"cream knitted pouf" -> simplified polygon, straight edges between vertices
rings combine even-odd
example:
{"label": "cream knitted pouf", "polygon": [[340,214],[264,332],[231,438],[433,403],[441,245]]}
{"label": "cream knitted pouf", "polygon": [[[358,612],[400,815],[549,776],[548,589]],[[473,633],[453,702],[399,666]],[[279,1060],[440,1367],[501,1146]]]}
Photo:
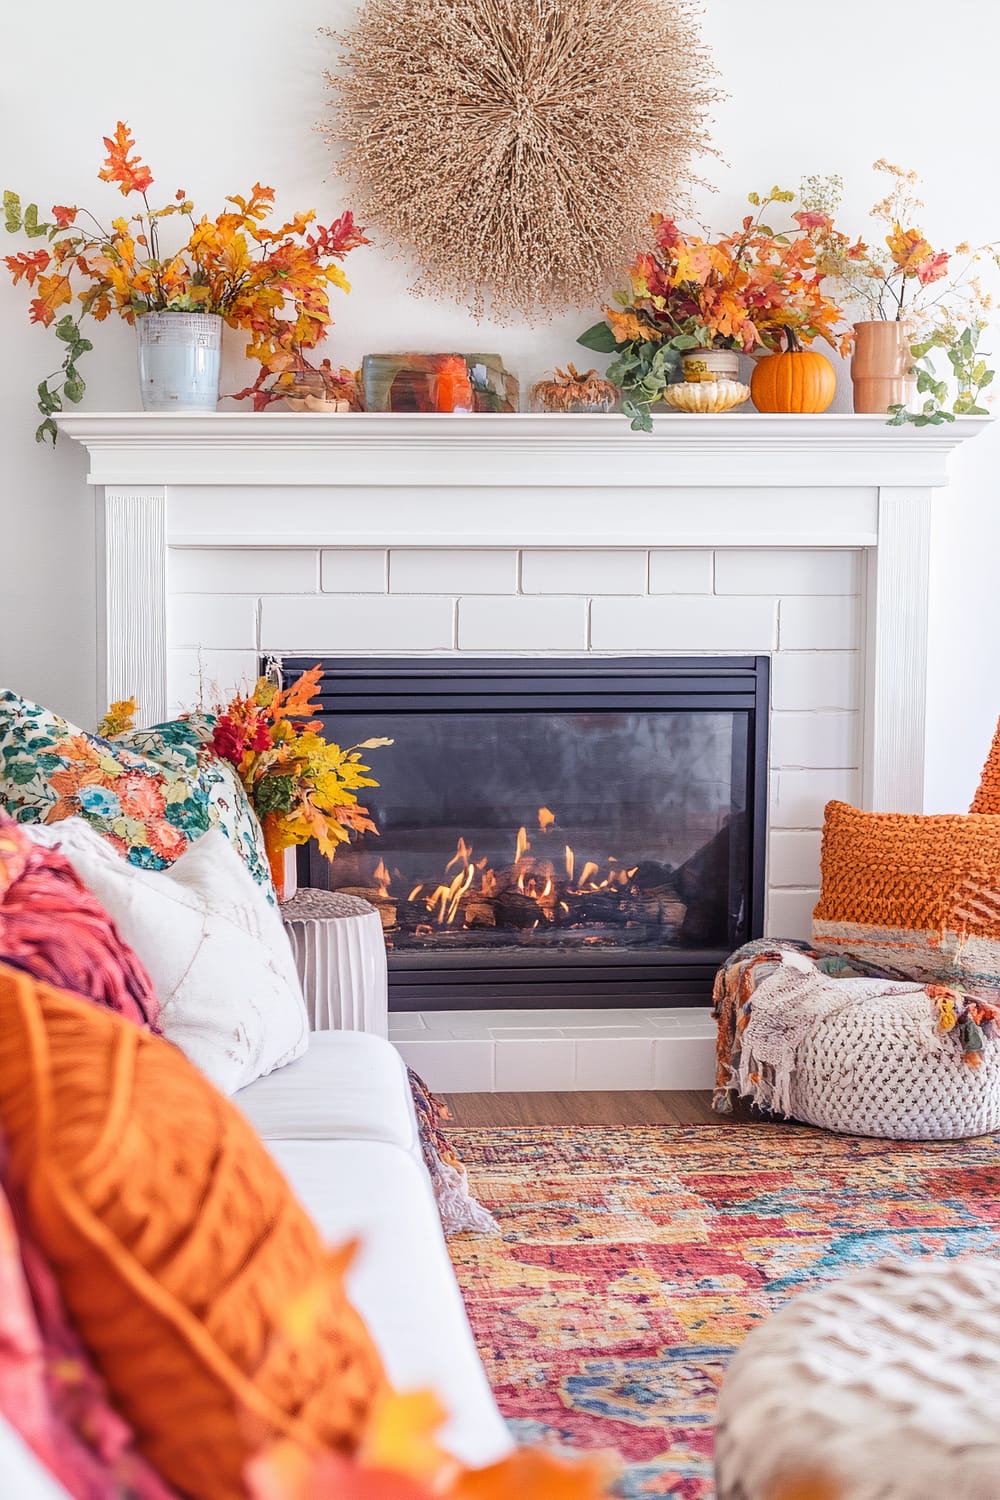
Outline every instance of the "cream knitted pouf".
{"label": "cream knitted pouf", "polygon": [[797,1047],[791,1077],[789,1113],[793,1118],[833,1131],[898,1139],[957,1139],[1000,1131],[1000,1042],[988,1040],[978,1068],[967,1065],[955,1035],[934,1037],[928,1001],[924,995],[901,994],[875,1006],[858,1003],[824,1018]]}
{"label": "cream knitted pouf", "polygon": [[973,1257],[957,1261],[889,1261],[790,1302],[750,1334],[726,1373],[719,1401],[715,1457],[718,1500],[777,1500],[781,1496],[814,1494],[837,1500],[999,1500],[1000,1480],[1000,1263]]}

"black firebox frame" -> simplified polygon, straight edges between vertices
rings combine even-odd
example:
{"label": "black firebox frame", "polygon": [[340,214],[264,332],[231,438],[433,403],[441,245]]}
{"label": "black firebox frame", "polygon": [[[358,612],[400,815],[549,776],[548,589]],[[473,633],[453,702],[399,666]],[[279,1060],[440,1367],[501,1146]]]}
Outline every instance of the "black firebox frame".
{"label": "black firebox frame", "polygon": [[[740,710],[749,714],[747,783],[745,905],[732,934],[732,946],[762,935],[764,923],[770,659],[762,655],[746,657],[417,658],[325,658],[319,697],[326,728],[335,738],[337,713],[372,713],[374,734],[378,712],[567,710],[572,711]],[[604,1007],[705,1005],[724,950],[668,950],[654,961],[648,953],[594,952],[582,960],[572,955],[541,963],[536,952],[513,950],[501,965],[494,954],[463,954],[448,967],[438,967],[434,953],[389,953],[389,1004],[396,1011],[477,1008],[566,1008],[584,1004]],[[299,850],[298,879],[302,886],[328,887],[329,864],[311,844]],[[316,657],[284,657],[279,663],[286,686],[315,664]]]}

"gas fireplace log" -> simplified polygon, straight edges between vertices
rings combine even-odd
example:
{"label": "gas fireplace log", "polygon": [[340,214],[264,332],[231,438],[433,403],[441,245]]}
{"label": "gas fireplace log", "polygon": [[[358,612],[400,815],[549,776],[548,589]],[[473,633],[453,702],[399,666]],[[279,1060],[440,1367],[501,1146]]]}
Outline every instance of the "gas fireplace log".
{"label": "gas fireplace log", "polygon": [[378,912],[384,931],[397,926],[397,903],[395,899],[385,895],[375,887],[339,887],[340,893],[357,896],[365,900],[375,907]]}
{"label": "gas fireplace log", "polygon": [[633,887],[632,894],[643,901],[657,901],[659,905],[661,920],[667,924],[679,925],[684,922],[687,907],[678,897],[676,889],[672,882],[668,885],[650,888],[640,892]]}
{"label": "gas fireplace log", "polygon": [[630,923],[647,923],[658,924],[663,916],[663,906],[658,896],[650,892],[636,895],[624,895],[620,901],[620,907],[626,921]]}
{"label": "gas fireplace log", "polygon": [[479,928],[495,928],[497,924],[497,903],[495,899],[472,895],[464,899],[461,908],[461,917],[465,926],[472,929]]}
{"label": "gas fireplace log", "polygon": [[418,924],[425,923],[430,919],[426,903],[418,900],[412,901],[404,898],[397,901],[397,925],[402,929],[408,931],[414,930]]}
{"label": "gas fireplace log", "polygon": [[622,905],[621,892],[601,891],[585,892],[575,898],[577,903],[574,919],[601,922],[611,925],[625,923],[628,919]]}
{"label": "gas fireplace log", "polygon": [[515,888],[502,891],[494,900],[496,922],[500,925],[515,928],[530,928],[545,918],[538,904],[533,898],[523,894]]}

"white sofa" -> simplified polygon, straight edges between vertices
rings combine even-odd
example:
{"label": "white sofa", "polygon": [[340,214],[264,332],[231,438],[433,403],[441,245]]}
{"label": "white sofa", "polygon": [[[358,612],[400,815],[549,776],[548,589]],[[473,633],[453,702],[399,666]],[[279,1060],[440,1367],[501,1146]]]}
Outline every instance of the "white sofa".
{"label": "white sofa", "polygon": [[[511,1450],[512,1442],[495,1404],[478,1357],[445,1244],[421,1148],[405,1066],[392,1045],[364,1032],[320,1031],[310,1035],[310,1048],[301,1059],[245,1088],[234,1097],[273,1153],[300,1199],[332,1244],[358,1238],[360,1248],[349,1274],[350,1290],[376,1341],[394,1386],[402,1390],[431,1387],[451,1415],[441,1435],[446,1446],[467,1464],[477,1467],[494,1462]],[[65,1494],[0,1418],[0,1494],[23,1500],[57,1500]]]}

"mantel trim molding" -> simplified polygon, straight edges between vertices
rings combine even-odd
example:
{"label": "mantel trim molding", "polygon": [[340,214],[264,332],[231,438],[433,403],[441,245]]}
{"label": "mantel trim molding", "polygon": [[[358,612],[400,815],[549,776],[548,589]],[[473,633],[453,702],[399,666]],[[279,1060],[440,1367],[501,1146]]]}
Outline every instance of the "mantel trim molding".
{"label": "mantel trim molding", "polygon": [[738,413],[658,417],[652,434],[633,433],[622,415],[326,414],[224,411],[215,413],[75,413],[58,417],[59,430],[88,449],[91,485],[263,485],[288,483],[323,486],[403,484],[410,486],[532,486],[538,482],[540,461],[559,466],[558,484],[600,486],[792,486],[818,483],[842,485],[945,485],[949,455],[961,442],[988,427],[990,419],[965,418],[938,428],[889,428],[882,417],[841,414],[815,416]]}

